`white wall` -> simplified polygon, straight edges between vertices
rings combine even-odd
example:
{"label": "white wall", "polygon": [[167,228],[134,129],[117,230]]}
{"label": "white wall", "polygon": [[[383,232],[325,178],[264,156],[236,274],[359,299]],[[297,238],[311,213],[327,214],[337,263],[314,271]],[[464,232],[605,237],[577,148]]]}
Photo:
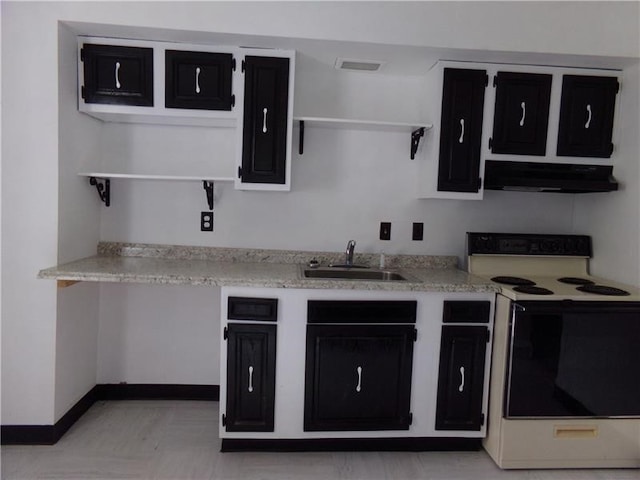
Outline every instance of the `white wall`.
{"label": "white wall", "polygon": [[[59,113],[58,98],[64,99],[60,111],[70,108],[67,84],[59,86],[59,68],[68,51],[58,58],[58,21],[120,25],[123,34],[131,35],[131,26],[146,27],[170,40],[175,30],[193,31],[191,41],[208,38],[208,31],[373,42],[459,49],[528,52],[538,60],[540,53],[564,54],[588,61],[592,55],[638,58],[637,2],[554,3],[551,16],[548,3],[451,3],[285,2],[281,3],[167,2],[60,2],[2,2],[2,253],[2,424],[52,424],[90,381],[92,351],[78,347],[80,356],[89,365],[76,370],[69,353],[56,357],[56,351],[94,337],[94,318],[83,325],[81,297],[85,284],[57,293],[55,283],[36,279],[37,270],[86,253],[95,237],[95,221],[86,219],[101,212],[101,239],[290,248],[342,249],[347,238],[358,238],[360,249],[374,251],[383,247],[377,239],[377,224],[382,219],[393,222],[392,240],[386,250],[461,255],[464,231],[509,227],[521,231],[572,231],[573,201],[519,194],[490,193],[478,203],[417,200],[400,185],[416,168],[407,158],[408,139],[398,134],[369,138],[362,132],[308,130],[304,156],[294,158],[291,194],[237,192],[227,185],[216,186],[216,231],[212,234],[198,233],[198,212],[205,209],[202,187],[184,184],[165,185],[120,183],[114,185],[114,204],[107,212],[85,181],[73,179],[68,162],[84,162],[91,146],[118,135],[115,128],[96,127],[92,120]],[[167,341],[167,335],[152,341],[144,332],[153,326],[150,319],[124,325],[119,333],[127,332],[127,341],[151,348]],[[134,363],[121,375],[141,382],[152,379],[146,365]],[[425,242],[409,242],[407,228],[411,221],[425,221]],[[108,316],[101,317],[98,351],[104,352]],[[112,306],[123,300],[116,291],[105,294]],[[180,327],[184,335],[200,332],[204,326]],[[200,295],[195,309],[210,308],[209,301]],[[87,305],[95,305],[95,291],[89,291]],[[526,206],[526,216],[516,214],[517,204]],[[175,383],[191,380],[176,371]],[[306,106],[320,109],[324,105],[315,100]],[[81,373],[81,380],[73,380],[70,371]],[[147,133],[134,129],[133,134],[142,139]],[[133,305],[124,313],[130,317],[137,309]],[[101,378],[121,376],[102,371]],[[629,144],[637,160],[637,145]],[[630,214],[638,218],[637,208],[630,208]],[[110,355],[127,351],[119,346]],[[334,108],[350,108],[337,102]],[[82,324],[82,333],[73,333]]]}
{"label": "white wall", "polygon": [[622,78],[619,104],[620,112],[619,121],[616,126],[621,141],[615,145],[617,162],[614,168],[614,173],[620,185],[620,191],[604,195],[580,196],[576,202],[575,225],[576,230],[589,232],[593,236],[594,257],[590,264],[592,273],[616,279],[631,284],[640,285],[640,143],[640,81],[639,66],[626,69]]}

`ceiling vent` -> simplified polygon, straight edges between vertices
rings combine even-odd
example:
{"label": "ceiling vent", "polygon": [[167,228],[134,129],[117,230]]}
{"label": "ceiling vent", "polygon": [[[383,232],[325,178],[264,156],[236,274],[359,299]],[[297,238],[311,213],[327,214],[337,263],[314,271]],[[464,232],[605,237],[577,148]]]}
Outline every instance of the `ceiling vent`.
{"label": "ceiling vent", "polygon": [[335,64],[335,68],[338,69],[374,72],[379,70],[385,64],[383,62],[368,60],[357,59],[337,58]]}

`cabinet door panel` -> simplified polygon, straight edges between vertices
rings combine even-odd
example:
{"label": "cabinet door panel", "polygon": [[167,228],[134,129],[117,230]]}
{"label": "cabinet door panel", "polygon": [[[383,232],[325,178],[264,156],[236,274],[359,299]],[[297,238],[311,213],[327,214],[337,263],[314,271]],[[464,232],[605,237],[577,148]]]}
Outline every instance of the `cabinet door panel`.
{"label": "cabinet door panel", "polygon": [[618,80],[614,77],[563,75],[563,81],[557,151],[558,156],[576,156],[609,158],[613,150],[612,137],[616,94],[619,88]]}
{"label": "cabinet door panel", "polygon": [[289,58],[281,58],[246,56],[245,61],[245,88],[242,165],[241,177],[243,182],[254,183],[272,183],[285,184],[289,75]]}
{"label": "cabinet door panel", "polygon": [[167,50],[165,54],[165,107],[170,108],[180,108],[218,110],[232,110],[232,68],[233,56],[229,54]]}
{"label": "cabinet door panel", "polygon": [[444,68],[444,73],[438,179],[438,191],[478,192],[479,187],[479,170],[484,98],[486,83],[486,70],[473,70]]}
{"label": "cabinet door panel", "polygon": [[409,325],[394,326],[308,325],[307,330],[307,349],[305,389],[305,414],[304,431],[372,430],[408,429],[410,420],[409,410],[414,327]]}
{"label": "cabinet door panel", "polygon": [[436,430],[480,430],[482,423],[482,407],[486,345],[488,337],[488,328],[480,326],[443,326],[442,333],[438,385],[436,420]]}
{"label": "cabinet door panel", "polygon": [[493,134],[491,142],[491,153],[533,155],[542,156],[546,155],[546,148],[548,121],[552,75],[505,72],[498,72],[495,82],[497,88],[495,106]]}
{"label": "cabinet door panel", "polygon": [[113,104],[144,106],[153,106],[153,48],[143,48],[92,44],[84,44],[82,48],[82,54],[84,78],[83,96],[86,103]]}
{"label": "cabinet door panel", "polygon": [[276,336],[276,325],[228,324],[228,330],[226,431],[274,431],[275,380]]}

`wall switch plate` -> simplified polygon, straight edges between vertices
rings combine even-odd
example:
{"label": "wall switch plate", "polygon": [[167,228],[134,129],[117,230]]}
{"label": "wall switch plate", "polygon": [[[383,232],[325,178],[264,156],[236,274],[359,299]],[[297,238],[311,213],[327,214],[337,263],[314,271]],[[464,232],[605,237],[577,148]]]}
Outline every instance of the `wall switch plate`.
{"label": "wall switch plate", "polygon": [[381,222],[380,225],[380,240],[390,240],[391,236],[391,222]]}
{"label": "wall switch plate", "polygon": [[423,240],[423,236],[424,224],[421,222],[415,222],[413,223],[412,234],[412,240],[417,241],[419,241]]}
{"label": "wall switch plate", "polygon": [[201,214],[201,231],[212,232],[213,230],[213,212],[211,211],[202,211]]}

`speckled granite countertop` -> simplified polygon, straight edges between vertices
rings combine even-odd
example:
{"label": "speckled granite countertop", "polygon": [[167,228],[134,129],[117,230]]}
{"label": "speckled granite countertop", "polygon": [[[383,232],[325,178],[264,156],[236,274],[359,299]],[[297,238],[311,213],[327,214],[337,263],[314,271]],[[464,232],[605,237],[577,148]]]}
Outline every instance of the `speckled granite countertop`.
{"label": "speckled granite countertop", "polygon": [[[330,263],[343,263],[344,253],[197,247],[100,242],[97,255],[39,271],[38,278],[64,280],[212,286],[241,286],[275,288],[310,288],[415,291],[488,292],[497,291],[497,286],[488,280],[469,274],[456,268],[457,258],[453,256],[390,255],[385,256],[385,269],[395,271],[408,277],[408,281],[375,281],[320,279],[308,279],[303,277],[300,266],[315,258],[323,265]],[[354,263],[377,267],[379,263],[379,254],[355,254]]]}

